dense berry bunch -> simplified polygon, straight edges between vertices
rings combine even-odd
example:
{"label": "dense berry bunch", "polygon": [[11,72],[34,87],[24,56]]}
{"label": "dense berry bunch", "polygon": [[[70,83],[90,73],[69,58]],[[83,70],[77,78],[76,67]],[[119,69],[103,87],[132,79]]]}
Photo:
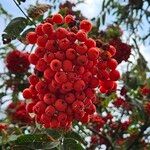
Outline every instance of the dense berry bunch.
{"label": "dense berry bunch", "polygon": [[146,85],[144,85],[144,86],[140,88],[140,91],[141,95],[145,96],[149,96],[150,94],[150,88]]}
{"label": "dense berry bunch", "polygon": [[17,73],[15,74],[20,73],[24,73],[28,70],[29,66],[28,55],[29,54],[21,52],[17,50],[14,50],[9,53],[8,54],[6,57],[6,65],[9,71],[13,72],[11,73]]}
{"label": "dense berry bunch", "polygon": [[[115,54],[115,48],[112,46],[106,51],[96,47],[96,42],[92,39],[87,36],[88,32],[91,32],[92,26],[90,22],[86,20],[80,22],[78,27],[75,22],[74,16],[68,15],[64,18],[59,14],[55,14],[51,18],[47,18],[45,22],[41,24],[36,27],[35,32],[31,32],[27,34],[27,39],[28,43],[33,44],[37,44],[37,47],[34,53],[30,54],[29,59],[31,64],[35,65],[35,69],[34,73],[29,77],[30,87],[24,90],[23,93],[24,98],[28,99],[32,99],[32,102],[27,105],[27,111],[30,113],[35,113],[35,117],[38,122],[42,124],[46,127],[55,128],[63,128],[68,129],[71,125],[74,120],[80,121],[83,123],[88,123],[90,115],[92,115],[96,110],[94,103],[96,99],[95,88],[99,88],[102,93],[110,92],[116,89],[116,85],[115,81],[120,78],[120,74],[116,69],[117,65],[117,61],[111,57]],[[60,26],[64,24],[69,26],[66,29]]]}
{"label": "dense berry bunch", "polygon": [[116,53],[114,57],[117,61],[119,63],[120,63],[124,60],[125,61],[127,61],[130,56],[131,52],[131,46],[127,44],[122,42],[121,39],[117,38],[112,40],[110,42],[108,42],[116,48]]}
{"label": "dense berry bunch", "polygon": [[26,106],[25,102],[21,101],[23,102],[19,102],[13,103],[13,102],[9,104],[6,111],[7,111],[8,115],[10,118],[12,122],[16,123],[20,122],[18,123],[24,123],[22,124],[27,123],[27,124],[31,123],[31,118],[27,112],[26,110]]}
{"label": "dense berry bunch", "polygon": [[8,125],[4,123],[0,123],[0,132],[7,129],[8,126],[6,126]]}

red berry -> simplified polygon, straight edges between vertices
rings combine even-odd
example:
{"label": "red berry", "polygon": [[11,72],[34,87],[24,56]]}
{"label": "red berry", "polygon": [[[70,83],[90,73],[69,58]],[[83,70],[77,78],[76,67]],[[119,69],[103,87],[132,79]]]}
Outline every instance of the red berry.
{"label": "red berry", "polygon": [[50,64],[51,69],[54,71],[58,71],[62,68],[62,64],[61,61],[60,61],[57,59],[53,59]]}
{"label": "red berry", "polygon": [[107,61],[107,65],[109,68],[113,70],[116,69],[116,68],[118,64],[118,62],[114,59],[112,58]]}
{"label": "red berry", "polygon": [[65,72],[69,72],[72,71],[73,67],[73,65],[71,61],[70,60],[66,60],[64,61],[63,62],[63,67],[62,67]]}
{"label": "red berry", "polygon": [[67,15],[65,18],[65,23],[69,24],[70,23],[74,21],[74,17],[71,15]]}
{"label": "red berry", "polygon": [[37,41],[37,34],[34,32],[29,32],[26,37],[27,42],[30,44],[35,44]]}
{"label": "red berry", "polygon": [[29,99],[32,98],[32,94],[30,90],[31,89],[25,89],[23,92],[23,96],[25,99]]}
{"label": "red berry", "polygon": [[98,58],[100,54],[100,50],[98,48],[94,47],[91,48],[87,51],[88,57],[90,60],[94,60],[98,59]]}
{"label": "red berry", "polygon": [[44,25],[43,23],[42,29],[45,34],[50,35],[53,31],[53,25],[49,23],[45,23]]}
{"label": "red berry", "polygon": [[37,45],[40,47],[45,47],[46,44],[48,40],[47,36],[39,36],[37,39]]}
{"label": "red berry", "polygon": [[61,99],[57,99],[57,101],[55,103],[55,108],[59,111],[65,111],[67,109],[67,105],[65,101]]}
{"label": "red berry", "polygon": [[53,15],[52,19],[54,23],[61,24],[63,23],[63,16],[60,14],[57,14]]}
{"label": "red berry", "polygon": [[39,59],[40,58],[36,56],[38,55],[33,54],[30,54],[28,58],[30,63],[36,65],[36,64]]}
{"label": "red berry", "polygon": [[67,76],[65,72],[61,71],[62,72],[56,72],[55,76],[54,77],[56,81],[57,82],[61,84],[67,81]]}
{"label": "red berry", "polygon": [[79,41],[84,42],[87,40],[87,35],[83,30],[79,30],[76,35],[76,37]]}
{"label": "red berry", "polygon": [[54,107],[51,105],[47,106],[47,108],[45,110],[45,114],[50,117],[52,117],[56,111]]}
{"label": "red berry", "polygon": [[108,74],[110,75],[110,79],[113,81],[117,81],[120,77],[120,75],[119,71],[115,70],[113,70]]}
{"label": "red berry", "polygon": [[36,31],[37,35],[42,36],[44,35],[43,29],[42,31],[43,24],[38,25],[35,29],[35,33]]}
{"label": "red berry", "polygon": [[82,80],[77,80],[74,84],[74,90],[79,92],[83,90],[84,90],[85,86],[85,82]]}
{"label": "red berry", "polygon": [[30,84],[35,85],[37,84],[39,80],[37,76],[35,75],[30,75],[28,78]]}
{"label": "red berry", "polygon": [[80,29],[82,29],[87,32],[90,32],[92,28],[92,24],[87,20],[82,20],[80,23]]}
{"label": "red berry", "polygon": [[44,99],[43,99],[45,103],[49,105],[49,104],[53,104],[54,103],[56,99],[55,95],[51,93],[48,93],[44,95]]}

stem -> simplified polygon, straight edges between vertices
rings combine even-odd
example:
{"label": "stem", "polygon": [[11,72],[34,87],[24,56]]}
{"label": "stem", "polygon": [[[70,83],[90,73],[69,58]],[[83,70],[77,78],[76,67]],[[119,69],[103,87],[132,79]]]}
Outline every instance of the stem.
{"label": "stem", "polygon": [[14,0],[13,1],[19,9],[30,22],[36,27],[36,25],[25,13],[21,8],[18,3]]}
{"label": "stem", "polygon": [[141,130],[139,134],[135,140],[134,138],[134,141],[128,146],[126,150],[132,150],[133,146],[136,146],[134,145],[139,144],[139,140],[143,134],[145,130],[149,127],[149,124],[146,122],[141,128]]}
{"label": "stem", "polygon": [[114,147],[112,143],[109,138],[106,137],[108,136],[105,136],[97,132],[97,131],[90,127],[86,127],[94,133],[101,137],[107,141],[109,146],[110,146],[111,150],[114,150]]}

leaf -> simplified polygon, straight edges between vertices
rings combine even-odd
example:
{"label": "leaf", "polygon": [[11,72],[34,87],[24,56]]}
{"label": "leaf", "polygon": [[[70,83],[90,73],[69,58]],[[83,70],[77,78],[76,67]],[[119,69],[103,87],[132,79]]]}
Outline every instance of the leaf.
{"label": "leaf", "polygon": [[67,132],[64,136],[66,138],[71,138],[76,140],[81,143],[85,145],[87,144],[83,138],[84,137],[82,137],[77,133],[74,131],[69,131],[71,132]]}
{"label": "leaf", "polygon": [[49,136],[45,134],[30,134],[26,135],[21,135],[20,138],[19,136],[15,142],[17,144],[22,144],[36,142],[50,142],[54,141],[53,138],[52,138]]}
{"label": "leaf", "polygon": [[19,39],[22,43],[27,44],[26,41],[26,35],[30,32],[36,30],[34,28],[30,28],[26,30],[21,34],[21,35],[20,39]]}
{"label": "leaf", "polygon": [[63,146],[64,150],[84,150],[84,149],[81,144],[76,141],[77,140],[71,139],[67,138],[69,139],[64,139]]}
{"label": "leaf", "polygon": [[33,19],[37,19],[41,16],[44,15],[45,12],[49,10],[47,9],[49,9],[53,6],[46,4],[37,4],[36,6],[30,5],[29,9],[27,11],[29,17]]}
{"label": "leaf", "polygon": [[102,16],[102,23],[104,26],[105,22],[106,14],[105,12]]}
{"label": "leaf", "polygon": [[55,139],[59,139],[61,136],[62,135],[58,132],[54,130],[48,129],[46,131],[47,134]]}
{"label": "leaf", "polygon": [[52,137],[45,134],[30,134],[26,135],[22,135],[16,139],[13,143],[17,146],[25,146],[31,149],[51,149],[57,147],[60,143],[59,141],[55,141]]}
{"label": "leaf", "polygon": [[3,43],[5,44],[4,42],[8,40],[7,39],[10,41],[17,38],[27,25],[28,24],[28,20],[26,18],[22,17],[16,17],[18,18],[14,18],[6,27],[4,31],[4,34],[2,36],[3,38]]}

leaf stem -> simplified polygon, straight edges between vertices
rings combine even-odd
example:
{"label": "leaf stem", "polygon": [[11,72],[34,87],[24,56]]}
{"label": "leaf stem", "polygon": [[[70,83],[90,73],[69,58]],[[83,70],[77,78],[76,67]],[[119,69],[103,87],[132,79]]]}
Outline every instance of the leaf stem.
{"label": "leaf stem", "polygon": [[36,27],[36,25],[25,13],[19,5],[15,0],[13,0],[13,1],[19,9],[30,22]]}

